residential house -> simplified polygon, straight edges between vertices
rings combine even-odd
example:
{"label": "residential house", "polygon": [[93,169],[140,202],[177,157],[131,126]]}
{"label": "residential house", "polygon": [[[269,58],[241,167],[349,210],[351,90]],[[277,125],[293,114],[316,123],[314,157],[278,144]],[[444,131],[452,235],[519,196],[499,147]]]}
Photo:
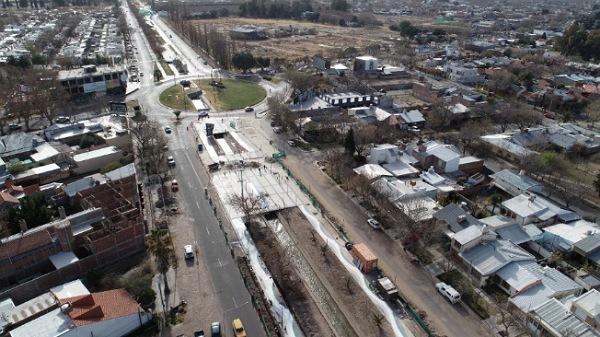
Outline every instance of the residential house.
{"label": "residential house", "polygon": [[600,337],[600,333],[568,310],[568,308],[557,299],[552,298],[533,308],[529,313],[526,323],[527,328],[533,336],[564,337],[572,336],[583,337]]}
{"label": "residential house", "polygon": [[415,159],[398,148],[398,146],[387,144],[380,144],[371,149],[370,155],[368,157],[369,163],[376,163],[381,165],[386,170],[394,176],[399,178],[414,177],[420,172],[410,164],[415,162]]}
{"label": "residential house", "polygon": [[484,81],[484,77],[480,75],[478,68],[470,68],[460,65],[451,63],[444,66],[444,71],[448,74],[448,78],[453,81],[463,84],[473,84],[480,83]]}
{"label": "residential house", "polygon": [[468,212],[464,210],[461,206],[455,203],[451,203],[434,213],[433,217],[440,223],[447,227],[451,232],[457,233],[468,227],[474,226],[479,227],[483,227],[484,224],[474,217]]}
{"label": "residential house", "polygon": [[528,311],[551,298],[564,298],[572,295],[576,296],[582,292],[582,287],[577,283],[556,269],[546,266],[542,267],[534,261],[526,260],[528,261],[520,261],[509,264],[498,271],[494,278],[497,285],[508,294],[511,296],[510,302],[524,312]]}
{"label": "residential house", "polygon": [[135,300],[123,289],[116,289],[106,291],[60,299],[60,307],[11,331],[9,335],[13,337],[53,337],[57,336],[66,337],[86,336],[103,337],[119,337],[127,335],[139,328],[151,320],[152,314],[143,310]]}
{"label": "residential house", "polygon": [[548,225],[558,221],[563,221],[567,222],[579,219],[578,215],[572,211],[563,209],[557,206],[543,197],[527,192],[502,202],[502,211],[508,216],[514,218],[516,222],[522,225],[526,225],[532,223],[536,223]]}
{"label": "residential house", "polygon": [[592,289],[579,297],[575,299],[571,302],[571,312],[580,319],[588,324],[594,328],[600,331],[600,293],[597,289]]}
{"label": "residential house", "polygon": [[360,122],[364,124],[368,124],[382,122],[386,121],[392,114],[384,109],[373,105],[367,107],[356,107],[348,109],[348,115],[354,117]]}
{"label": "residential house", "polygon": [[371,181],[385,176],[390,177],[393,175],[381,166],[377,164],[366,164],[356,168],[353,170],[356,174],[361,175]]}
{"label": "residential house", "polygon": [[535,257],[517,245],[507,240],[495,240],[496,234],[487,227],[482,228],[471,226],[456,234],[452,240],[452,247],[458,254],[466,268],[469,275],[476,281],[479,286],[485,285],[499,270],[513,262],[526,261],[531,261],[535,262]]}
{"label": "residential house", "polygon": [[600,267],[600,232],[597,231],[596,234],[592,234],[574,243],[572,251],[580,257],[585,262],[592,263],[599,267]]}
{"label": "residential house", "polygon": [[389,201],[409,217],[415,221],[423,221],[431,219],[439,207],[435,199],[437,194],[437,188],[426,183],[419,179],[403,180],[399,180],[395,178],[385,177],[384,176],[372,183],[373,188],[381,194],[387,196]]}
{"label": "residential house", "polygon": [[0,137],[0,157],[6,162],[12,159],[27,159],[31,154],[35,153],[35,148],[45,142],[42,138],[32,133],[17,132],[6,135]]}
{"label": "residential house", "polygon": [[535,180],[529,177],[522,171],[518,173],[508,169],[504,169],[489,176],[492,178],[492,184],[498,188],[508,193],[513,196],[517,196],[526,192],[530,192],[538,194],[543,192],[543,185]]}
{"label": "residential house", "polygon": [[424,142],[420,141],[412,151],[412,155],[419,160],[421,167],[426,168],[433,166],[438,170],[447,173],[459,171],[460,154],[449,145],[441,144],[433,140],[432,141]]}
{"label": "residential house", "polygon": [[405,127],[405,128],[409,126],[412,127],[423,128],[425,125],[426,120],[425,119],[422,113],[418,110],[414,109],[415,110],[404,111],[398,115],[401,119],[402,123],[400,125]]}
{"label": "residential house", "polygon": [[594,253],[596,246],[596,236],[600,235],[600,226],[594,223],[582,219],[567,223],[560,223],[543,228],[544,233],[541,241],[544,246],[549,247],[552,251],[569,252],[573,251],[575,245],[580,242],[579,249],[581,253],[587,254]]}

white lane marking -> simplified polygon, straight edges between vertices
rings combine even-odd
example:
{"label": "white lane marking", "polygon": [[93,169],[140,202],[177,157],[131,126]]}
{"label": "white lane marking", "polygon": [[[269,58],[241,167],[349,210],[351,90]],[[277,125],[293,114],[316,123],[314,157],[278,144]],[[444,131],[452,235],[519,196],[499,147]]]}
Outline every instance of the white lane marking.
{"label": "white lane marking", "polygon": [[219,266],[220,266],[222,269],[223,265],[219,258],[217,258]]}
{"label": "white lane marking", "polygon": [[210,233],[208,228],[206,225],[205,229],[208,235],[210,235]]}

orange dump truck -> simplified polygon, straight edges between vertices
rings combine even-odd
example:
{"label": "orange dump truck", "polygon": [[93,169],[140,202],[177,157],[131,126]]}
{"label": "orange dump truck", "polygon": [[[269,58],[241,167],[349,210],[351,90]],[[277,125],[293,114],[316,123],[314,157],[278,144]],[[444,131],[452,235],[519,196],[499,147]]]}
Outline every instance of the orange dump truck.
{"label": "orange dump truck", "polygon": [[358,243],[353,245],[351,252],[353,259],[354,264],[364,273],[369,273],[374,270],[377,266],[378,258],[373,253],[366,245],[362,243]]}

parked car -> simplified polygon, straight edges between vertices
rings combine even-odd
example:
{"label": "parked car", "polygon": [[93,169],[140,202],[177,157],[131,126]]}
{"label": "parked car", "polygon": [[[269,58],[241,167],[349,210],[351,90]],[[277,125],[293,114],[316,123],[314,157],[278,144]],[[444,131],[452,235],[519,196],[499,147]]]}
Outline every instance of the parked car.
{"label": "parked car", "polygon": [[209,112],[205,110],[201,111],[199,111],[198,116],[201,118],[205,117],[209,117]]}
{"label": "parked car", "polygon": [[211,325],[211,337],[221,337],[221,327],[220,322],[212,322]]}
{"label": "parked car", "polygon": [[254,108],[253,107],[249,107],[249,106],[245,108],[244,111],[247,112],[253,112],[254,110]]}
{"label": "parked car", "polygon": [[273,132],[276,134],[281,134],[283,131],[284,130],[280,127],[273,127]]}
{"label": "parked car", "polygon": [[173,179],[171,183],[171,191],[173,192],[177,192],[179,188],[177,180]]}
{"label": "parked car", "polygon": [[165,133],[169,134],[173,131],[172,130],[169,126],[167,126],[164,128],[165,132]]}
{"label": "parked car", "polygon": [[55,123],[69,123],[70,121],[69,117],[64,116],[60,116],[56,118]]}
{"label": "parked car", "polygon": [[168,156],[167,161],[168,165],[171,167],[175,167],[176,164],[174,159],[173,156]]}
{"label": "parked car", "polygon": [[194,254],[192,245],[185,245],[184,248],[184,255],[185,259],[192,259],[194,258]]}
{"label": "parked car", "polygon": [[369,225],[370,226],[374,229],[380,229],[381,227],[380,223],[376,220],[372,218],[369,218],[367,221]]}
{"label": "parked car", "polygon": [[443,282],[440,282],[435,285],[439,293],[441,294],[449,300],[452,304],[459,302],[461,298],[459,293],[451,286]]}
{"label": "parked car", "polygon": [[293,140],[288,140],[287,143],[290,147],[294,147],[296,146],[296,142]]}
{"label": "parked car", "polygon": [[194,337],[205,337],[204,331],[203,330],[199,330],[194,332]]}
{"label": "parked car", "polygon": [[247,336],[245,330],[241,321],[239,318],[237,318],[232,322],[234,333],[235,333],[235,337],[245,337]]}
{"label": "parked car", "polygon": [[10,130],[19,130],[23,127],[19,124],[13,123],[14,124],[10,124],[9,127]]}

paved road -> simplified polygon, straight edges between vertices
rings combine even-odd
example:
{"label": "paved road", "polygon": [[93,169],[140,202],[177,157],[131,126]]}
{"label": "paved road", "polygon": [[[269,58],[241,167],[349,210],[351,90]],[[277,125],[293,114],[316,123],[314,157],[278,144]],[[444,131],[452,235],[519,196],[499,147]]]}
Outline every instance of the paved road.
{"label": "paved road", "polygon": [[[184,117],[183,121],[174,127],[174,132],[168,136],[170,149],[176,161],[175,176],[180,182],[179,199],[183,199],[182,211],[187,213],[194,221],[193,233],[189,233],[189,241],[197,242],[199,250],[199,258],[203,259],[211,275],[212,282],[208,284],[197,284],[198,288],[213,294],[217,297],[221,308],[214,308],[216,317],[222,317],[224,330],[229,337],[231,321],[235,318],[241,318],[247,330],[249,336],[262,337],[266,335],[259,317],[250,302],[250,296],[242,280],[241,275],[233,259],[230,254],[230,250],[211,208],[204,196],[204,188],[207,182],[202,180],[202,170],[195,152],[195,145],[186,130],[186,126],[190,122]],[[158,86],[154,85],[152,75],[155,58],[131,12],[126,9],[127,18],[132,27],[132,40],[138,51],[140,70],[146,74],[142,79],[140,90],[135,95],[142,104],[149,117],[155,119],[162,125],[174,125],[174,117],[171,111],[158,103],[158,93],[171,83],[165,83]],[[193,319],[193,315],[187,315],[187,319]],[[155,25],[160,30],[162,25]],[[199,75],[195,74],[187,77]]]}
{"label": "paved road", "polygon": [[436,293],[432,277],[422,268],[415,267],[408,259],[398,244],[381,232],[374,230],[367,225],[367,215],[326,175],[317,167],[313,163],[317,156],[289,146],[285,143],[286,137],[277,137],[272,131],[267,121],[261,121],[260,130],[268,137],[274,140],[278,147],[285,150],[287,155],[284,162],[292,171],[310,190],[324,207],[337,219],[341,220],[350,239],[354,242],[365,242],[379,258],[379,265],[385,273],[393,278],[402,294],[417,308],[426,312],[428,320],[432,322],[438,334],[453,337],[472,337],[493,336],[478,317],[467,308],[461,305],[452,305]]}

